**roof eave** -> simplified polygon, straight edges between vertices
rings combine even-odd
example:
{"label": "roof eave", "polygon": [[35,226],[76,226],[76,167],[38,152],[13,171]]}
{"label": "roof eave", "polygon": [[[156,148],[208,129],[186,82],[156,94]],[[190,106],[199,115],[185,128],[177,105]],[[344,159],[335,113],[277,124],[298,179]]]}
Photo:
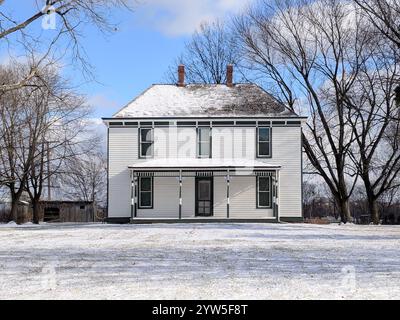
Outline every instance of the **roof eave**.
{"label": "roof eave", "polygon": [[305,116],[299,116],[295,115],[291,116],[250,116],[244,115],[242,116],[186,116],[143,116],[121,117],[102,117],[103,122],[112,121],[138,120],[149,120],[170,119],[309,119]]}

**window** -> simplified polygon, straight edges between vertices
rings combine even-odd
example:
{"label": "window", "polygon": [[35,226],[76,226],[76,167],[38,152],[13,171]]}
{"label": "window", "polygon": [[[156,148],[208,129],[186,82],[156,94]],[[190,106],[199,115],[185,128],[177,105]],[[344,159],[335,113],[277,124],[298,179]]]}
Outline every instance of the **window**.
{"label": "window", "polygon": [[197,149],[197,156],[200,158],[211,158],[211,128],[207,127],[199,127],[197,133],[198,146]]}
{"label": "window", "polygon": [[152,209],[153,207],[153,178],[151,177],[140,177],[139,180],[139,208],[142,209]]}
{"label": "window", "polygon": [[257,208],[272,208],[272,190],[271,177],[257,177]]}
{"label": "window", "polygon": [[140,158],[149,158],[153,157],[153,142],[154,144],[153,129],[151,128],[140,128],[139,131],[140,144],[140,148],[139,152]]}
{"label": "window", "polygon": [[257,128],[257,157],[261,158],[264,157],[271,157],[271,128],[267,127],[261,127]]}

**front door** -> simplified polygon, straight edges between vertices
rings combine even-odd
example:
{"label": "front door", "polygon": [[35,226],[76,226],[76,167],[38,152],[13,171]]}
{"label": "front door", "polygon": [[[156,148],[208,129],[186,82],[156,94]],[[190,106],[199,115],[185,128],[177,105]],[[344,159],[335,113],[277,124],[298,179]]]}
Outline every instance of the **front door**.
{"label": "front door", "polygon": [[196,216],[200,216],[207,217],[213,215],[213,178],[196,178]]}

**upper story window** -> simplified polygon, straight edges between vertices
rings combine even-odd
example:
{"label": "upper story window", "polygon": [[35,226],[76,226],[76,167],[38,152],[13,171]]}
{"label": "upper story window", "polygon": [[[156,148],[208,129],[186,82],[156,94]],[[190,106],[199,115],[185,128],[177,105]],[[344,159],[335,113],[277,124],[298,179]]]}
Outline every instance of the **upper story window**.
{"label": "upper story window", "polygon": [[140,128],[139,131],[139,139],[140,137],[139,146],[139,152],[140,158],[149,158],[153,157],[153,152],[154,136],[153,129],[151,128]]}
{"label": "upper story window", "polygon": [[200,158],[211,158],[211,128],[207,127],[199,127],[197,131],[197,156]]}
{"label": "upper story window", "polygon": [[271,157],[271,128],[269,127],[258,127],[257,130],[257,156],[258,158],[262,158]]}

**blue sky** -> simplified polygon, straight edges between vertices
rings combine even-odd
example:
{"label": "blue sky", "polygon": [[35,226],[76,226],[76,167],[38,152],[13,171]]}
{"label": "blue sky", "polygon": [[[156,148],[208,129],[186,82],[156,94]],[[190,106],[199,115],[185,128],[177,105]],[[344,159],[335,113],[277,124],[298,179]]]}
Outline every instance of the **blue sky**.
{"label": "blue sky", "polygon": [[[86,95],[90,104],[94,107],[94,117],[108,117],[153,83],[163,82],[166,69],[182,51],[185,42],[202,21],[209,21],[239,12],[250,0],[136,0],[134,12],[114,12],[115,20],[119,22],[118,29],[113,34],[106,37],[90,26],[85,28],[83,43],[89,60],[93,66],[96,80],[86,84],[79,70],[75,70],[70,66],[66,66],[64,71],[78,87],[80,92]],[[28,17],[35,9],[35,0],[16,1],[6,0],[1,9],[9,12],[13,12],[13,16],[21,20]],[[30,27],[37,31],[41,31],[41,22],[37,21]],[[5,60],[6,51],[2,47],[1,58]]]}

